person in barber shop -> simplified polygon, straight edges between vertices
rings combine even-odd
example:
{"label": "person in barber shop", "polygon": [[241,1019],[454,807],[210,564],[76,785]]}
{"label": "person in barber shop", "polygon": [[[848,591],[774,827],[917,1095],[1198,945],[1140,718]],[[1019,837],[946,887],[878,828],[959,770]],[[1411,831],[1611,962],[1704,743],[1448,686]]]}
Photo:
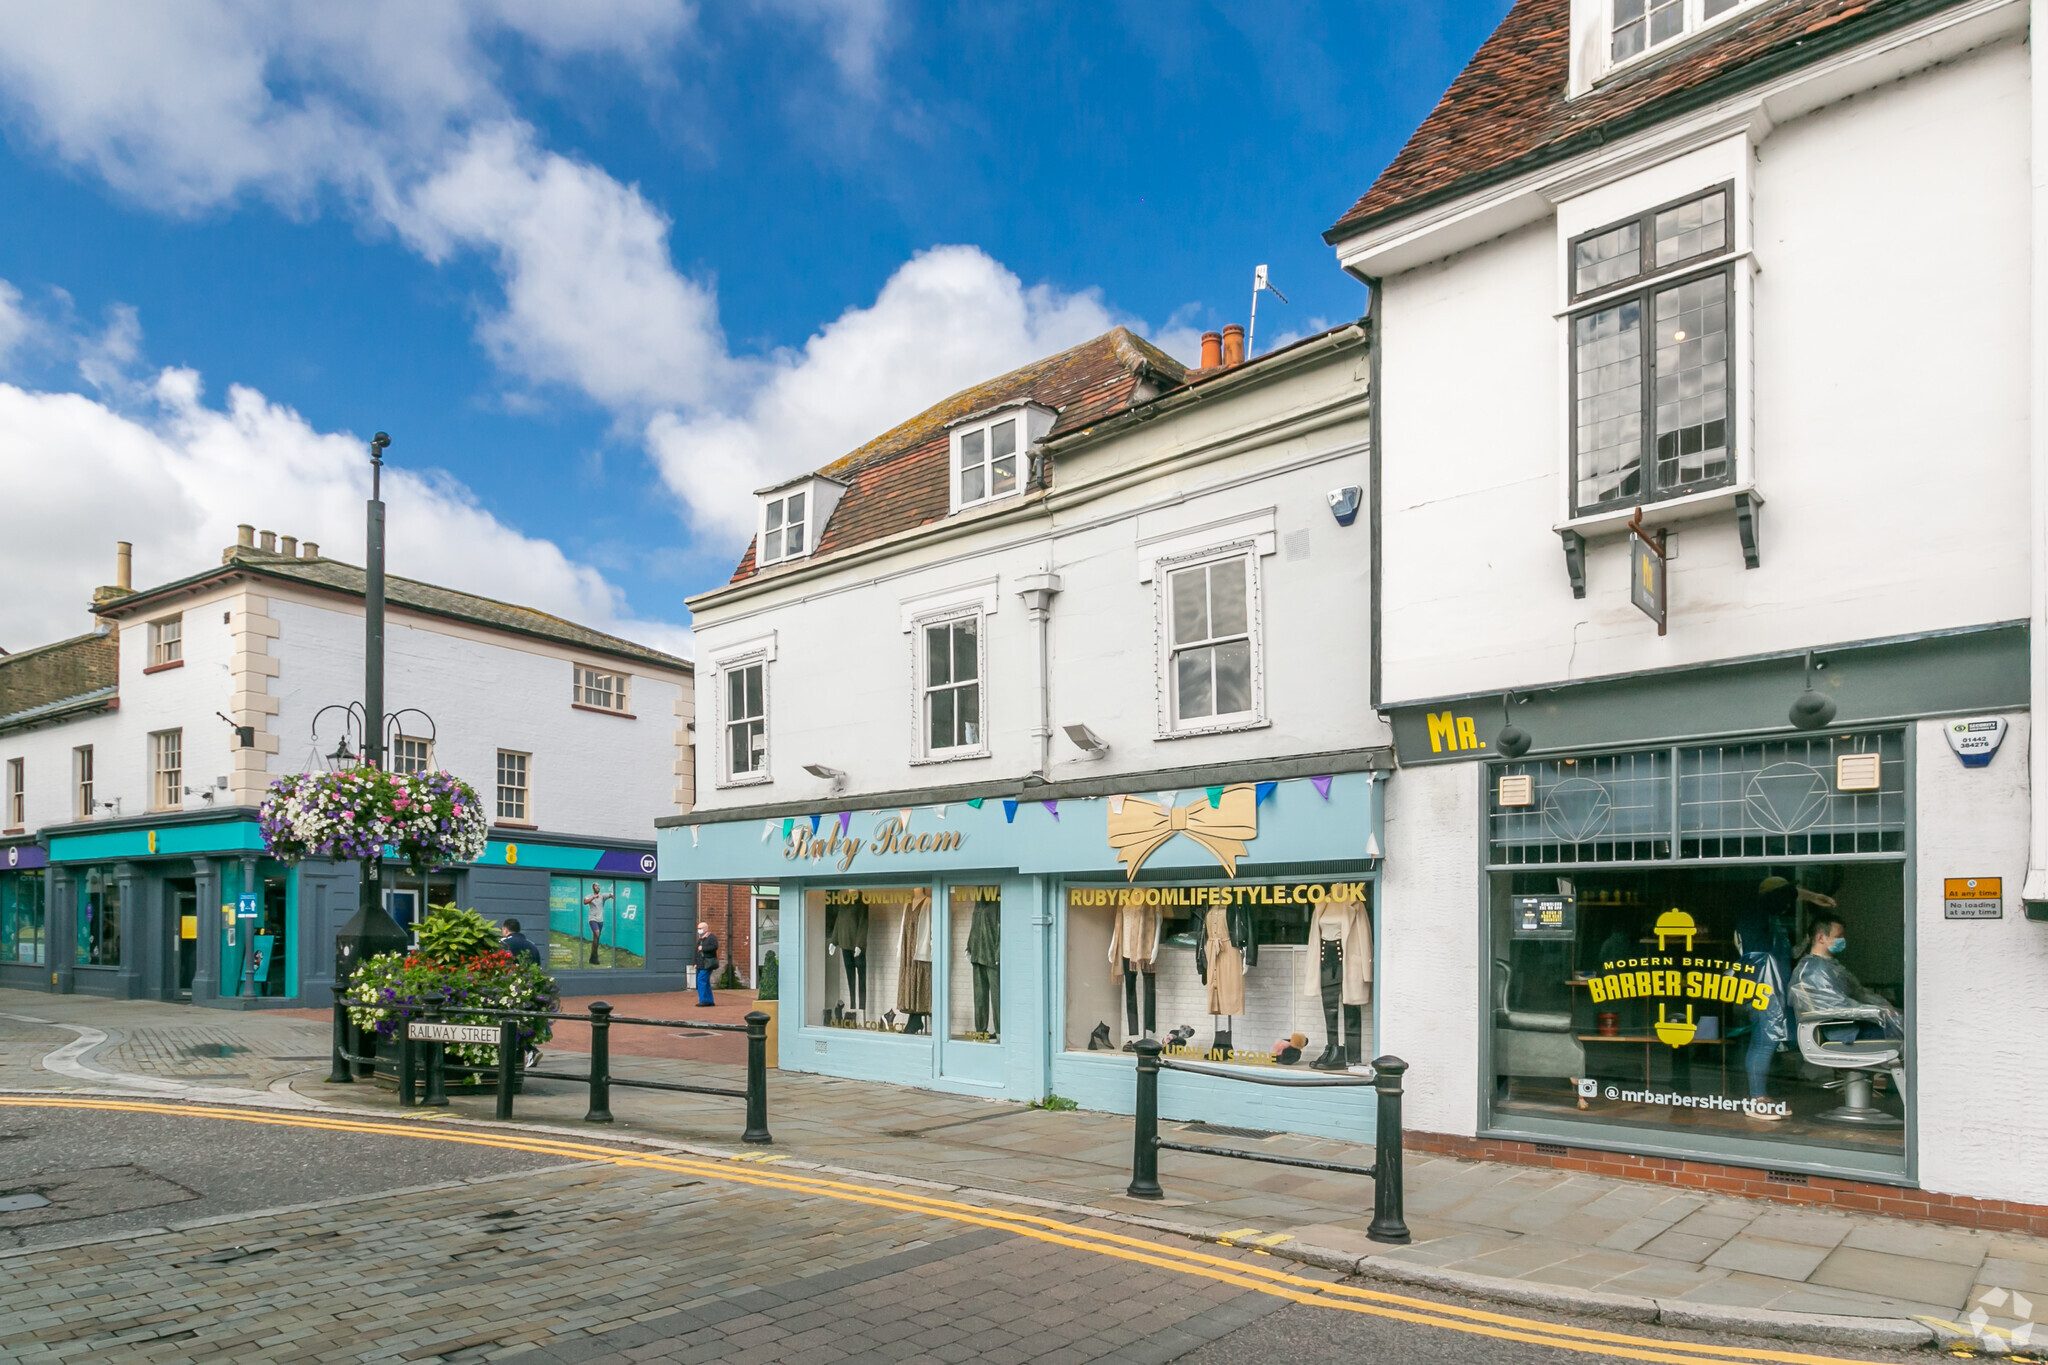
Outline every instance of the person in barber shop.
{"label": "person in barber shop", "polygon": [[1790,989],[1793,1008],[1800,1016],[1864,1006],[1878,1008],[1883,1012],[1877,1021],[1826,1025],[1818,1031],[1824,1041],[1843,1042],[1856,1039],[1903,1038],[1903,1013],[1887,999],[1866,987],[1840,959],[1847,946],[1847,927],[1841,918],[1825,916],[1812,922],[1807,950],[1793,970]]}

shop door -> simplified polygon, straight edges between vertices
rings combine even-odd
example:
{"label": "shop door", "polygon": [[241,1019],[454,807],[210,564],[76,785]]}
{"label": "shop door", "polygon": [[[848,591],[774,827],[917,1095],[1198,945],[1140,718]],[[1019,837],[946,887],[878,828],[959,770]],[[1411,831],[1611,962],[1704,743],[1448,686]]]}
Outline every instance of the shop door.
{"label": "shop door", "polygon": [[173,947],[169,959],[175,998],[190,1000],[196,965],[199,920],[196,881],[191,878],[166,879],[165,889]]}
{"label": "shop door", "polygon": [[943,1023],[942,1073],[948,1078],[983,1085],[999,1085],[1003,1082],[1001,970],[1002,888],[991,879],[988,883],[947,885],[943,891],[946,980],[939,1018]]}

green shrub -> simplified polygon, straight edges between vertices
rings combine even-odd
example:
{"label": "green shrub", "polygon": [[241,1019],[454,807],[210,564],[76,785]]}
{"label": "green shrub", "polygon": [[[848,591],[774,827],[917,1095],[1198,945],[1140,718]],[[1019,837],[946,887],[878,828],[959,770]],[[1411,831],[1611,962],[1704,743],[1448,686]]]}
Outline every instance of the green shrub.
{"label": "green shrub", "polygon": [[776,953],[771,950],[766,956],[759,969],[757,999],[763,1001],[779,1001],[779,966]]}
{"label": "green shrub", "polygon": [[431,963],[456,964],[499,947],[500,935],[496,925],[472,909],[463,909],[447,904],[433,908],[421,923],[418,932],[419,955]]}
{"label": "green shrub", "polygon": [[1041,1099],[1032,1101],[1030,1107],[1047,1111],[1058,1112],[1072,1111],[1078,1109],[1078,1101],[1050,1093]]}

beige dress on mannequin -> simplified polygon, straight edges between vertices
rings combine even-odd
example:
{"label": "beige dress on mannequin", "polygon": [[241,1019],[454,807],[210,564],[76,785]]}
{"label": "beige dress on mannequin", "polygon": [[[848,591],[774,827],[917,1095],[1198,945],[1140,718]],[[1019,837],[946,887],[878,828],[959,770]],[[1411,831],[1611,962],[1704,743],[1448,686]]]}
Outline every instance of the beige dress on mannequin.
{"label": "beige dress on mannequin", "polygon": [[930,1014],[932,996],[931,899],[929,891],[919,888],[906,906],[900,941],[899,975],[896,1006],[900,1011],[916,1014]]}
{"label": "beige dress on mannequin", "polygon": [[1208,910],[1205,919],[1205,955],[1207,967],[1208,1012],[1213,1015],[1236,1016],[1245,1012],[1245,972],[1242,952],[1230,941],[1227,909],[1217,907]]}

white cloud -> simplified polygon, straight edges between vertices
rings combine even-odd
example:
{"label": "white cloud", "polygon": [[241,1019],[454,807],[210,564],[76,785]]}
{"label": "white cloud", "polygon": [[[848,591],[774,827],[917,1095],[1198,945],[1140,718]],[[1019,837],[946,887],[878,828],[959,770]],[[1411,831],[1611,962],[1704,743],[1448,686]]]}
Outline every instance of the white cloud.
{"label": "white cloud", "polygon": [[[79,394],[38,392],[0,383],[0,462],[10,493],[0,504],[0,542],[7,545],[9,592],[0,604],[0,644],[16,650],[86,630],[91,588],[111,580],[113,541],[135,543],[138,584],[166,581],[213,566],[243,520],[320,543],[331,556],[360,563],[369,468],[362,441],[351,435],[317,432],[297,413],[246,387],[232,388],[222,409],[203,403],[199,376],[190,370],[165,369],[147,386],[148,408],[131,414]],[[498,521],[458,482],[443,474],[396,469],[386,474],[391,572],[539,608],[661,648],[688,653],[688,633],[677,626],[631,620],[620,592],[595,569],[572,560],[551,542],[524,535]]]}
{"label": "white cloud", "polygon": [[759,361],[735,362],[731,397],[721,406],[658,414],[648,425],[648,443],[669,485],[686,501],[699,527],[742,545],[752,530],[752,490],[778,477],[827,463],[953,392],[1099,334],[1117,322],[1094,291],[1066,295],[1043,285],[1029,287],[978,248],[948,245],[919,254],[893,274],[871,306],[848,310],[803,345]]}
{"label": "white cloud", "polygon": [[32,329],[32,321],[22,306],[22,297],[18,289],[6,281],[0,279],[0,362],[4,362],[28,337]]}

